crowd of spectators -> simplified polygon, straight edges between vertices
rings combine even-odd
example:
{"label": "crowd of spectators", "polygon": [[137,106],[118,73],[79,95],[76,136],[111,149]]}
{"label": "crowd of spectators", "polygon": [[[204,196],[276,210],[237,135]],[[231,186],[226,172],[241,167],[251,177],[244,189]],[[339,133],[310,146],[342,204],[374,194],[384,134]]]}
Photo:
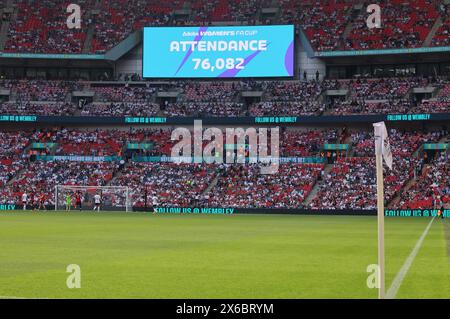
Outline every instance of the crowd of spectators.
{"label": "crowd of spectators", "polygon": [[131,197],[133,202],[133,206],[142,207],[146,205],[149,207],[155,206],[162,207],[183,207],[196,206],[203,199],[203,193],[210,184],[214,177],[216,169],[215,165],[197,164],[154,163],[138,163],[134,162],[129,164],[119,177],[114,180],[112,184],[118,186],[129,186],[131,189]]}
{"label": "crowd of spectators", "polygon": [[412,48],[421,47],[432,28],[439,14],[435,5],[435,1],[429,0],[384,0],[377,3],[381,7],[382,13],[382,27],[369,29],[367,26],[367,14],[366,10],[362,10],[356,19],[352,23],[352,28],[345,42],[345,49],[350,50],[384,49],[399,48]]}
{"label": "crowd of spectators", "polygon": [[448,113],[450,110],[450,84],[444,83],[441,87],[439,92],[435,98],[422,100],[420,104],[416,107],[416,112],[427,113],[427,112],[436,113]]}
{"label": "crowd of spectators", "polygon": [[167,103],[164,108],[163,114],[166,116],[204,116],[227,117],[237,117],[242,113],[243,105],[242,103],[234,102],[229,102],[226,101],[222,102],[185,102]]}
{"label": "crowd of spectators", "polygon": [[3,130],[0,134],[0,139],[2,142],[0,145],[0,187],[4,187],[18,172],[23,169],[25,163],[25,159],[23,155],[23,151],[30,141],[36,135],[31,132],[25,131],[7,131],[3,132]]}
{"label": "crowd of spectators", "polygon": [[338,81],[330,80],[318,81],[313,80],[309,81],[277,81],[263,82],[262,88],[265,93],[265,100],[274,102],[287,101],[293,102],[294,101],[315,101],[322,92],[328,89],[336,89],[340,85]]}
{"label": "crowd of spectators", "polygon": [[[353,146],[353,157],[343,158],[338,159],[329,173],[325,174],[318,192],[310,204],[310,208],[321,209],[371,209],[376,208],[374,139],[373,134],[366,131],[356,131],[351,133],[351,142]],[[424,166],[424,159],[415,154],[424,143],[437,143],[449,133],[445,130],[426,132],[405,132],[392,129],[388,132],[394,161],[393,170],[385,170],[385,200],[388,204],[395,196],[400,195],[402,189],[408,181],[418,177]],[[440,167],[437,171],[443,171]],[[339,188],[339,192],[334,191]]]}
{"label": "crowd of spectators", "polygon": [[[0,112],[4,114],[45,115],[121,116],[154,116],[158,115],[171,116],[303,116],[412,113],[448,113],[450,102],[450,84],[447,78],[392,77],[394,78],[357,78],[348,80],[270,81],[206,82],[191,83],[187,82],[173,82],[162,87],[157,85],[138,86],[117,84],[105,84],[99,87],[97,83],[65,81],[24,80],[18,81],[5,80],[0,82],[0,86],[9,92],[9,101],[0,103]],[[413,88],[434,88],[437,93],[434,97],[426,97],[418,101]],[[347,90],[348,94],[337,98],[331,98],[324,93],[330,90]],[[94,92],[93,99],[72,96],[73,91]],[[175,92],[174,98],[158,99],[157,92]],[[254,99],[246,99],[241,92],[256,92]]]}
{"label": "crowd of spectators", "polygon": [[314,209],[376,209],[376,191],[375,168],[375,162],[373,158],[354,157],[346,159],[342,158],[336,162],[331,170],[323,175],[323,181],[320,185],[318,191],[308,207]]}
{"label": "crowd of spectators", "polygon": [[6,81],[11,83],[10,89],[16,94],[16,99],[19,101],[36,101],[59,102],[66,101],[68,94],[76,90],[80,90],[82,86],[80,83],[72,81],[61,81],[39,80],[21,80],[17,81]]}
{"label": "crowd of spectators", "polygon": [[210,103],[223,102],[225,101],[232,102],[236,100],[241,90],[240,82],[236,82],[189,82],[184,85],[183,89],[183,93],[186,100],[192,102],[206,102]]}
{"label": "crowd of spectators", "polygon": [[300,208],[304,200],[308,196],[323,168],[323,164],[280,164],[277,174],[261,174],[259,164],[251,165],[223,165],[220,169],[219,181],[216,186],[206,195],[205,202],[207,206],[212,207],[266,208]]}
{"label": "crowd of spectators", "polygon": [[314,157],[319,156],[325,143],[338,143],[342,137],[336,129],[330,129],[328,130],[286,130],[280,134],[280,155],[284,157]]}
{"label": "crowd of spectators", "polygon": [[339,83],[335,81],[326,80],[321,82],[317,81],[284,81],[263,82],[261,88],[264,92],[263,101],[252,104],[249,108],[250,115],[255,116],[279,116],[283,115],[302,116],[307,116],[320,115],[325,109],[325,104],[318,101],[319,96],[327,89],[335,89],[339,87]]}
{"label": "crowd of spectators", "polygon": [[437,31],[435,35],[432,40],[432,45],[435,46],[449,46],[450,44],[450,4],[446,3],[440,3],[439,6],[439,12],[442,18],[442,25]]}
{"label": "crowd of spectators", "polygon": [[425,85],[427,80],[412,77],[406,78],[398,78],[395,77],[391,78],[379,78],[369,79],[363,78],[341,81],[343,88],[348,88],[350,91],[353,98],[359,99],[363,98],[366,100],[385,100],[400,99],[404,97],[411,87],[417,87]]}
{"label": "crowd of spectators", "polygon": [[58,146],[56,150],[56,155],[78,155],[101,156],[117,156],[121,155],[124,140],[127,135],[127,131],[113,130],[94,130],[90,131],[86,130],[79,130],[63,128],[62,129],[56,130],[49,141],[52,142],[58,143]]}
{"label": "crowd of spectators", "polygon": [[154,87],[147,87],[125,86],[119,86],[112,85],[108,86],[91,86],[88,90],[94,91],[97,101],[106,102],[147,102],[151,100],[152,96],[157,89]]}
{"label": "crowd of spectators", "polygon": [[94,103],[90,103],[85,105],[82,110],[81,113],[82,116],[109,116],[113,117],[128,116],[134,116],[151,117],[156,115],[159,111],[160,106],[158,104],[149,102],[113,102],[109,103],[103,102],[96,102]]}
{"label": "crowd of spectators", "polygon": [[131,128],[127,129],[96,129],[92,130],[68,128],[47,129],[44,134],[36,138],[36,142],[56,143],[55,155],[92,156],[124,156],[125,154],[127,143],[137,144],[148,143],[152,144],[151,148],[143,150],[136,150],[135,155],[150,156],[170,156],[173,145],[177,142],[177,140],[171,141],[171,135],[172,131],[167,129],[151,129]]}
{"label": "crowd of spectators", "polygon": [[395,100],[389,101],[378,101],[366,102],[363,100],[357,100],[356,99],[349,101],[337,101],[329,105],[330,110],[329,115],[359,115],[382,114],[392,114],[390,113],[402,114],[411,113],[413,110],[413,106],[410,100],[406,99]]}
{"label": "crowd of spectators", "polygon": [[416,180],[416,182],[407,191],[401,192],[400,198],[399,207],[403,209],[417,209],[440,208],[449,203],[450,203],[450,162],[449,155],[445,153],[437,154],[437,158],[432,160],[431,164],[426,166]]}
{"label": "crowd of spectators", "polygon": [[[447,133],[440,131],[433,131],[428,133],[418,132],[402,132],[395,129],[390,129],[389,136],[392,153],[395,160],[395,165],[393,165],[393,169],[386,172],[385,181],[385,198],[386,202],[390,202],[406,184],[410,180],[416,176],[422,170],[424,163],[423,158],[414,155],[425,142],[437,142]],[[361,157],[369,157],[373,159],[375,155],[374,146],[374,138],[373,133],[361,131],[352,133],[352,142],[354,146],[354,156]]]}
{"label": "crowd of spectators", "polygon": [[[25,151],[32,142],[55,142],[54,155],[123,156],[126,143],[152,143],[152,154],[136,153],[142,155],[170,155],[174,141],[170,140],[171,131],[159,129],[100,130],[60,129],[47,130],[0,132],[0,137],[3,142],[0,148],[0,202],[4,203],[18,201],[22,191],[37,193],[45,192],[50,204],[55,184],[80,185],[106,185],[129,186],[132,191],[133,204],[137,206],[191,206],[265,208],[302,208],[316,183],[318,188],[308,207],[315,209],[374,209],[376,205],[374,144],[373,133],[363,130],[353,131],[329,129],[323,130],[305,130],[283,129],[280,136],[280,156],[285,157],[323,157],[323,145],[327,143],[350,143],[351,149],[346,155],[342,154],[329,163],[330,167],[326,170],[324,164],[281,163],[277,174],[261,175],[260,164],[187,164],[138,162],[128,157],[127,162],[90,163],[75,161],[41,161],[33,162]],[[385,198],[387,204],[397,197],[402,208],[431,208],[450,201],[448,154],[444,152],[425,162],[420,149],[424,143],[442,143],[448,136],[446,129],[429,131],[402,131],[391,128],[389,135],[394,161],[393,170],[385,169]],[[414,181],[413,186],[405,191],[406,183]]]}
{"label": "crowd of spectators", "polygon": [[450,110],[450,99],[446,98],[445,100],[424,100],[413,110],[417,113],[448,113]]}
{"label": "crowd of spectators", "polygon": [[249,111],[250,115],[255,116],[318,116],[325,110],[325,106],[317,101],[297,101],[293,102],[287,101],[281,101],[277,102],[269,101],[259,102],[255,103],[250,106]]}
{"label": "crowd of spectators", "polygon": [[104,53],[125,39],[129,34],[146,26],[158,26],[165,25],[169,23],[174,10],[181,9],[185,1],[179,0],[164,2],[156,0],[117,0],[113,1],[105,0],[100,0],[99,13],[94,19],[94,39],[93,37],[91,52],[96,53]]}
{"label": "crowd of spectators", "polygon": [[[42,0],[38,1],[18,0],[14,2],[17,9],[17,16],[11,19],[4,51],[9,52],[32,53],[80,53],[82,52],[87,32],[89,25],[88,21],[83,20],[82,29],[67,27],[66,18],[67,7],[69,2],[65,0]],[[91,10],[95,1],[93,0],[81,0],[76,3],[82,8],[85,15]]]}
{"label": "crowd of spectators", "polygon": [[[209,25],[213,22],[227,22],[247,25],[262,24],[284,24],[291,23],[301,26],[315,51],[408,48],[421,47],[439,16],[443,18],[443,24],[437,31],[430,45],[444,46],[449,44],[449,7],[443,1],[423,0],[388,0],[378,1],[383,13],[382,28],[368,29],[367,22],[366,1],[336,0],[319,1],[293,0],[264,1],[256,0],[243,1],[237,0],[197,0],[193,1],[177,0],[169,2],[163,2],[155,0],[121,0],[107,1],[83,0],[78,2],[82,10],[81,28],[67,28],[65,16],[68,2],[63,0],[44,0],[39,2],[30,2],[26,0],[17,0],[16,5],[18,14],[10,15],[11,22],[7,34],[5,52],[38,53],[81,53],[85,52],[102,54],[117,45],[129,35],[145,26],[184,25]],[[272,18],[261,15],[259,9],[279,7],[280,13]],[[85,44],[89,29],[93,34],[91,42]],[[181,9],[187,9],[188,15],[176,15]]]}
{"label": "crowd of spectators", "polygon": [[342,37],[346,27],[351,18],[349,11],[355,3],[354,1],[340,0],[334,0],[310,2],[301,0],[280,0],[282,8],[282,20],[287,23],[300,24],[314,49],[318,51],[328,51],[338,49],[342,41]]}
{"label": "crowd of spectators", "polygon": [[[328,115],[349,115],[392,114],[421,113],[444,113],[450,110],[449,105],[450,87],[448,83],[448,79],[442,78],[421,78],[417,77],[399,78],[392,78],[340,80],[341,88],[349,91],[349,99],[336,99],[327,104]],[[438,95],[433,98],[418,101],[412,90],[415,88],[426,88],[431,87],[439,91]]]}
{"label": "crowd of spectators", "polygon": [[191,19],[184,20],[185,23],[198,25],[199,23],[206,25],[213,21],[219,21],[242,22],[253,25],[257,17],[258,8],[265,7],[271,7],[272,1],[270,0],[251,0],[247,1],[233,0],[199,0],[190,2],[193,13]]}
{"label": "crowd of spectators", "polygon": [[54,204],[54,193],[56,185],[68,185],[103,186],[112,179],[118,168],[117,163],[72,162],[74,161],[61,161],[47,162],[36,162],[26,163],[23,168],[11,183],[4,187],[0,188],[0,202],[5,203],[21,203],[21,195],[25,192],[28,194],[34,194],[36,198],[44,193],[46,204]]}
{"label": "crowd of spectators", "polygon": [[23,101],[21,102],[8,102],[0,103],[0,113],[4,114],[13,115],[30,115],[53,116],[70,116],[75,115],[78,110],[76,106],[72,103],[66,102],[29,102]]}

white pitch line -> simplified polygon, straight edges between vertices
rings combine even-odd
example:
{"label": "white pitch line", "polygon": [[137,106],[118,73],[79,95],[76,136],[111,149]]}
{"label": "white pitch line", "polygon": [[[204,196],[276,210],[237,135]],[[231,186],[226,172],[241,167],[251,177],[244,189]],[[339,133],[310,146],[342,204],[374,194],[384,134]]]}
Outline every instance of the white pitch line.
{"label": "white pitch line", "polygon": [[426,236],[435,218],[434,216],[425,229],[415,246],[411,253],[406,260],[394,279],[391,286],[386,294],[386,299],[394,299],[406,275],[416,256],[421,247]]}

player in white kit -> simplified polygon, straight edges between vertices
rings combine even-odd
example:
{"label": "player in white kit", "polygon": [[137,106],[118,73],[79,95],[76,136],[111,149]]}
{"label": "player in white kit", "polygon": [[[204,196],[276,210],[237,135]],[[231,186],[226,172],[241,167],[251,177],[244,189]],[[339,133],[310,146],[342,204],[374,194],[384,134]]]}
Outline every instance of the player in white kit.
{"label": "player in white kit", "polygon": [[94,195],[94,209],[92,210],[95,210],[100,211],[101,201],[101,196],[99,194],[95,194],[97,195]]}
{"label": "player in white kit", "polygon": [[23,210],[26,210],[28,200],[28,196],[26,192],[25,191],[22,195],[22,198]]}

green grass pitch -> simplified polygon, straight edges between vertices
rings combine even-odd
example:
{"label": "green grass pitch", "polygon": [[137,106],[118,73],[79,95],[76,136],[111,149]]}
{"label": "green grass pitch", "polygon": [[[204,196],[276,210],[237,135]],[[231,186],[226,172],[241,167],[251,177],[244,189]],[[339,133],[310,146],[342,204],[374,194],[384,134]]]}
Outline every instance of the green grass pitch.
{"label": "green grass pitch", "polygon": [[[34,298],[377,298],[377,290],[367,288],[367,265],[377,263],[377,217],[264,215],[156,215],[139,213],[47,212],[37,213],[25,212],[0,212],[0,296]],[[397,298],[450,298],[450,275],[448,229],[450,221],[435,220],[398,292]],[[400,218],[386,218],[386,283],[387,289],[429,222],[428,218]],[[81,289],[69,289],[66,285],[67,274],[66,267],[70,264],[78,264],[81,268]]]}

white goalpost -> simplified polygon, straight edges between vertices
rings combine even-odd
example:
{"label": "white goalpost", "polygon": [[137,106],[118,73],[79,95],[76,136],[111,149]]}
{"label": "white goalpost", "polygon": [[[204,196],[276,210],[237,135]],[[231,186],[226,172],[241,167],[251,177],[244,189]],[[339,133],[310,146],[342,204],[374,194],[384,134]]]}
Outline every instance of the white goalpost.
{"label": "white goalpost", "polygon": [[101,206],[107,210],[124,210],[129,213],[132,209],[131,205],[130,190],[128,186],[86,186],[64,185],[56,185],[54,195],[55,211],[66,209],[66,198],[69,194],[72,199],[72,205],[75,205],[75,194],[79,194],[81,197],[81,203],[83,208],[91,209],[94,205],[94,195],[99,194],[101,197]]}

